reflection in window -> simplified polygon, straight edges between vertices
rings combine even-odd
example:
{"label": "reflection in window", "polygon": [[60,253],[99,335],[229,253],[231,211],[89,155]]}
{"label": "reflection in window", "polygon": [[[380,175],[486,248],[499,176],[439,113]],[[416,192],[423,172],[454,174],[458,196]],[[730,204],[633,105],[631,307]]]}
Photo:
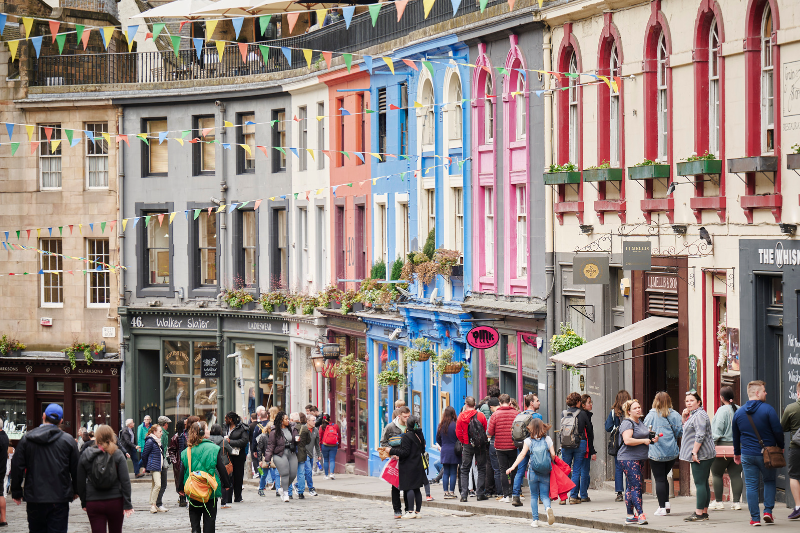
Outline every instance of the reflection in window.
{"label": "reflection in window", "polygon": [[367,385],[366,380],[361,379],[358,383],[358,414],[359,418],[358,437],[358,449],[363,452],[367,453],[369,450],[368,442],[369,428],[369,419],[368,402]]}
{"label": "reflection in window", "polygon": [[210,426],[218,422],[217,407],[218,379],[214,378],[194,378],[194,415],[206,421]]}
{"label": "reflection in window", "polygon": [[487,388],[493,385],[499,386],[499,343],[493,347],[485,350],[484,351],[486,373],[486,386]]}
{"label": "reflection in window", "polygon": [[201,355],[203,350],[210,349],[215,350],[219,347],[216,342],[194,342],[193,344],[194,352],[193,356],[194,364],[193,366],[194,370],[193,375],[198,376],[201,374]]}
{"label": "reflection in window", "polygon": [[111,389],[110,384],[106,382],[80,382],[75,384],[75,392],[98,393],[109,393]]}
{"label": "reflection in window", "polygon": [[[255,344],[236,343],[234,346],[235,352],[241,353],[242,370],[242,374],[244,382],[244,388],[248,414],[254,413],[258,402],[257,395],[255,389]],[[234,404],[238,407],[242,399],[242,390],[239,386],[238,380],[235,380],[236,386],[236,396]]]}
{"label": "reflection in window", "polygon": [[172,374],[190,374],[189,357],[189,342],[185,341],[173,341],[169,340],[164,342],[164,351],[165,373]]}
{"label": "reflection in window", "polygon": [[85,428],[89,431],[93,431],[95,427],[100,424],[108,424],[111,411],[110,400],[103,401],[89,400],[77,400],[77,411],[79,419],[79,427]]}
{"label": "reflection in window", "polygon": [[523,340],[520,344],[520,349],[522,361],[523,385],[523,395],[533,393],[538,395],[538,351],[535,346],[529,344]]}
{"label": "reflection in window", "polygon": [[198,220],[198,252],[200,256],[200,272],[199,285],[217,285],[217,219],[216,214],[213,210],[210,214],[206,211],[200,212]]}
{"label": "reflection in window", "polygon": [[169,236],[168,232],[169,224],[162,226],[158,219],[158,215],[165,215],[165,213],[151,212],[143,215],[151,217],[146,231],[146,236],[147,256],[149,264],[149,277],[148,281],[150,285],[164,285],[169,284],[170,278]]}
{"label": "reflection in window", "polygon": [[0,399],[0,417],[4,421],[3,428],[8,434],[9,439],[17,439],[21,438],[26,430],[27,419],[26,414],[26,400],[24,399]]}
{"label": "reflection in window", "polygon": [[37,384],[37,391],[58,392],[64,392],[64,382],[48,382],[39,381]]}
{"label": "reflection in window", "polygon": [[164,376],[164,402],[165,410],[164,414],[174,421],[186,419],[190,414],[190,399],[188,378],[172,377]]}

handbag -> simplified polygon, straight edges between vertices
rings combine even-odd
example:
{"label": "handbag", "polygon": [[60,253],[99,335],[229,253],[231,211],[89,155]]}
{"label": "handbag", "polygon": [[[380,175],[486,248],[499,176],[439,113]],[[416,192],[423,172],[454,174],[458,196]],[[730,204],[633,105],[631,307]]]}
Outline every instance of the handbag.
{"label": "handbag", "polygon": [[454,450],[456,455],[461,456],[463,452],[463,444],[457,439],[455,444],[454,446]]}
{"label": "handbag", "polygon": [[748,418],[762,449],[764,463],[766,468],[782,468],[786,466],[786,463],[783,451],[780,447],[774,446],[765,446],[755,425],[751,415],[748,413]]}
{"label": "handbag", "polygon": [[223,442],[223,451],[225,456],[228,461],[225,465],[226,473],[227,471],[228,476],[232,475],[233,471],[233,466],[229,456],[228,455]]}
{"label": "handbag", "polygon": [[[428,452],[423,450],[421,454],[422,464],[422,465],[425,471],[427,472],[429,468],[429,456]],[[414,434],[417,438],[420,445],[422,445],[418,435]]]}
{"label": "handbag", "polygon": [[216,481],[215,477],[203,471],[192,471],[191,462],[191,447],[188,447],[187,453],[190,473],[184,485],[184,492],[186,496],[194,500],[204,503],[208,502],[213,497],[218,485]]}
{"label": "handbag", "polygon": [[800,429],[798,429],[798,430],[793,436],[791,440],[791,442],[800,447]]}

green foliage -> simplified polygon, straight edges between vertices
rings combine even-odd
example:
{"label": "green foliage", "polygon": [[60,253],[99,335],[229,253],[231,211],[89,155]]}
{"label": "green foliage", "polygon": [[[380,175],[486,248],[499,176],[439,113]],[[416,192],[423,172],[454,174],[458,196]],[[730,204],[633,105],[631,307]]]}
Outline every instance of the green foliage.
{"label": "green foliage", "polygon": [[386,263],[382,260],[372,265],[370,277],[373,279],[386,280],[386,272],[387,270]]}
{"label": "green foliage", "polygon": [[792,145],[791,150],[792,150],[794,154],[800,154],[800,143],[795,143],[797,144]]}
{"label": "green foliage", "polygon": [[657,164],[655,161],[647,159],[645,159],[645,160],[641,162],[634,165],[635,167],[652,166]]}
{"label": "green foliage", "polygon": [[399,258],[393,262],[391,268],[390,280],[397,280],[401,279],[403,264],[405,263]]}
{"label": "green foliage", "polygon": [[607,169],[611,168],[610,162],[606,160],[607,161],[603,161],[600,165],[588,167],[588,168],[584,170]]}
{"label": "green foliage", "polygon": [[0,339],[0,355],[7,355],[11,352],[26,349],[26,345],[22,343],[15,339],[9,339],[7,335],[4,333]]}
{"label": "green foliage", "polygon": [[388,386],[402,386],[405,382],[405,376],[399,371],[399,367],[397,361],[391,361],[387,363],[387,369],[379,372],[377,376],[377,382],[381,387]]}
{"label": "green foliage", "polygon": [[704,160],[715,160],[716,156],[714,154],[710,154],[707,149],[706,151],[703,155],[699,156],[695,155],[697,154],[692,154],[690,157],[686,158],[686,161],[689,162]]}
{"label": "green foliage", "polygon": [[75,340],[71,346],[62,350],[67,356],[69,358],[72,369],[75,369],[76,365],[76,359],[75,354],[78,352],[83,352],[87,365],[91,365],[92,362],[94,362],[93,355],[99,353],[103,348],[103,346],[97,343],[80,343]]}
{"label": "green foliage", "polygon": [[429,233],[427,237],[426,241],[421,252],[427,256],[428,260],[432,260],[434,255],[435,247],[435,229],[432,229]]}
{"label": "green foliage", "polygon": [[577,165],[571,162],[568,162],[563,165],[551,164],[549,168],[548,172],[552,173],[565,172],[569,172],[578,171]]}
{"label": "green foliage", "polygon": [[254,302],[255,300],[251,294],[244,288],[237,289],[223,289],[223,300],[232,308],[239,309],[247,303]]}
{"label": "green foliage", "polygon": [[334,374],[338,377],[353,376],[358,380],[362,379],[365,375],[367,370],[366,362],[358,360],[355,354],[351,353],[346,356],[341,357],[334,369]]}
{"label": "green foliage", "polygon": [[550,341],[550,351],[554,354],[562,353],[585,343],[585,339],[577,335],[570,324],[561,322],[560,325],[561,334],[553,335]]}

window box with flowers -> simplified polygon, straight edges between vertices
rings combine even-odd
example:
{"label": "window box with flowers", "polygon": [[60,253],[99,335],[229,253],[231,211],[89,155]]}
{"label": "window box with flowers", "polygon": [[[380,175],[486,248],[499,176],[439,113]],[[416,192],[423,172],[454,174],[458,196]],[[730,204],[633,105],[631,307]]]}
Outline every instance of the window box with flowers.
{"label": "window box with flowers", "polygon": [[670,164],[659,164],[651,160],[645,159],[643,162],[639,163],[632,167],[628,167],[628,175],[631,180],[640,180],[658,178],[670,178]]}
{"label": "window box with flowers", "polygon": [[355,354],[351,353],[342,357],[341,357],[334,367],[334,375],[338,378],[352,377],[357,381],[366,377],[367,373],[367,367],[365,362],[358,360]]}
{"label": "window box with flowers", "polygon": [[254,310],[256,304],[252,294],[244,288],[237,289],[223,289],[222,299],[225,301],[230,308],[235,309]]}
{"label": "window box with flowers", "polygon": [[569,162],[563,165],[551,165],[548,172],[543,173],[544,185],[550,185],[573,184],[579,184],[581,180],[581,172],[574,163]]}
{"label": "window box with flowers", "polygon": [[397,361],[391,361],[386,364],[386,369],[377,374],[377,384],[383,387],[403,385],[405,382],[405,377],[399,370],[399,366]]}
{"label": "window box with flowers", "polygon": [[264,310],[269,313],[285,312],[285,305],[286,297],[283,293],[276,291],[261,294],[258,302]]}
{"label": "window box with flowers", "polygon": [[722,170],[722,161],[714,158],[713,154],[707,152],[700,156],[693,155],[686,159],[686,161],[677,163],[677,175],[682,176],[715,175],[721,174]]}
{"label": "window box with flowers", "polygon": [[75,369],[77,360],[85,360],[88,366],[96,359],[100,359],[104,358],[105,352],[105,344],[91,343],[84,343],[74,342],[71,346],[62,350],[68,358],[72,369]]}
{"label": "window box with flowers", "polygon": [[[560,324],[560,334],[553,335],[550,341],[550,350],[554,355],[565,352],[572,349],[585,344],[585,339],[577,334],[569,323],[561,323]],[[578,368],[568,365],[563,365],[563,368],[569,370],[573,373],[578,373]]]}
{"label": "window box with flowers", "polygon": [[413,347],[408,349],[403,352],[404,360],[407,361],[422,362],[427,361],[436,355],[431,346],[431,341],[423,337],[418,337],[412,341]]}
{"label": "window box with flowers", "polygon": [[7,357],[18,357],[21,355],[21,351],[26,349],[27,346],[15,339],[9,339],[7,335],[4,333],[0,339],[0,356]]}
{"label": "window box with flowers", "polygon": [[621,181],[622,181],[623,175],[623,170],[620,168],[612,168],[609,162],[605,161],[601,165],[587,168],[583,170],[583,179],[587,182]]}
{"label": "window box with flowers", "polygon": [[794,153],[787,154],[787,169],[793,170],[800,169],[800,143],[794,144],[791,148]]}

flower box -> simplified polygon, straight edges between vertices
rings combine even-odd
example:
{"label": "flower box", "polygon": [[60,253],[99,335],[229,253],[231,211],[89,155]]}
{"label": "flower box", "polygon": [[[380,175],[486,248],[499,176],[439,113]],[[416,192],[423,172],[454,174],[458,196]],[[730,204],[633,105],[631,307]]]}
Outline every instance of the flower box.
{"label": "flower box", "polygon": [[441,374],[455,374],[459,373],[462,369],[462,362],[451,362],[444,367]]}
{"label": "flower box", "polygon": [[571,184],[578,184],[581,180],[581,171],[567,171],[565,172],[552,172],[554,173],[547,172],[543,173],[544,183],[546,185]]}
{"label": "flower box", "polygon": [[427,351],[421,351],[417,360],[419,362],[424,362],[429,360],[432,354],[431,352]]}
{"label": "flower box", "polygon": [[696,160],[694,161],[677,163],[677,175],[682,176],[693,176],[711,174],[721,174],[722,168],[722,160]]}
{"label": "flower box", "polygon": [[728,159],[728,171],[732,173],[761,172],[769,172],[773,173],[777,171],[779,165],[777,156],[754,156],[750,157]]}
{"label": "flower box", "polygon": [[356,302],[352,304],[351,312],[359,312],[364,310],[364,306],[361,302]]}
{"label": "flower box", "polygon": [[639,180],[657,178],[670,178],[670,165],[664,164],[657,164],[654,165],[628,167],[628,177],[633,180]]}
{"label": "flower box", "polygon": [[620,168],[598,168],[596,169],[587,169],[583,170],[583,177],[584,181],[589,182],[616,181],[622,181],[622,176],[623,170]]}
{"label": "flower box", "polygon": [[341,303],[336,301],[332,301],[330,302],[329,303],[329,308],[332,309],[341,309]]}
{"label": "flower box", "polygon": [[[256,309],[257,302],[253,301],[255,302],[250,302],[243,304],[241,308],[238,309],[246,311],[251,311]],[[231,307],[235,310],[236,308]]]}
{"label": "flower box", "polygon": [[21,350],[13,350],[1,355],[3,355],[3,357],[7,357],[16,358],[21,357]]}
{"label": "flower box", "polygon": [[800,152],[795,154],[787,154],[787,169],[800,169]]}

